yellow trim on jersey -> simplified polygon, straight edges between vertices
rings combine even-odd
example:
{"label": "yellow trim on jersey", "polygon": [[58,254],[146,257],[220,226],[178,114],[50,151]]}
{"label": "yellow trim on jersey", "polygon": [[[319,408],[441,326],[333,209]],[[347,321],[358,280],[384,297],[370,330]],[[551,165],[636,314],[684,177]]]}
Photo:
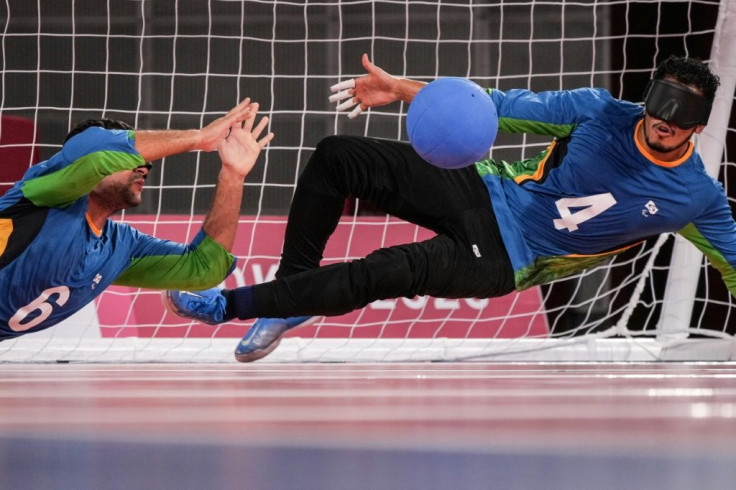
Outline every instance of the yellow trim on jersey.
{"label": "yellow trim on jersey", "polygon": [[578,258],[582,257],[597,257],[602,256],[615,255],[620,253],[631,248],[644,242],[644,240],[610,251],[594,254],[568,254],[563,256],[566,257]]}
{"label": "yellow trim on jersey", "polygon": [[11,234],[13,230],[13,220],[6,218],[4,219],[0,219],[0,256],[4,253]]}
{"label": "yellow trim on jersey", "polygon": [[660,160],[651,155],[641,144],[636,136],[645,119],[641,119],[637,125],[634,132],[634,141],[641,154],[653,163],[660,166],[667,167],[674,167],[679,165],[691,157],[691,155],[694,149],[694,144],[692,140],[688,141],[688,148],[684,155],[675,161],[666,161]]}

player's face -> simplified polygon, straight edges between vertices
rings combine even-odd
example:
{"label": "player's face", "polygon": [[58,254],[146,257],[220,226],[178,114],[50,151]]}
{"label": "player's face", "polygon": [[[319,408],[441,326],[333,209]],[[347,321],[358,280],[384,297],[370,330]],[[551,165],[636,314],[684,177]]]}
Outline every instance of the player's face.
{"label": "player's face", "polygon": [[[685,129],[670,120],[659,119],[645,110],[645,115],[643,125],[643,141],[654,156],[663,161],[674,161],[683,156],[687,149],[689,141],[694,134],[698,134],[704,129],[705,125],[699,125]],[[668,96],[670,100],[666,100],[669,104],[674,103],[682,108],[690,99],[682,99],[683,95],[676,92]],[[702,99],[702,92],[695,86],[681,86],[695,93],[696,100]],[[674,77],[665,77],[665,81],[681,85]],[[656,102],[651,102],[653,106],[653,113],[659,114]],[[694,97],[688,91],[685,96]],[[647,105],[651,101],[647,99]]]}
{"label": "player's face", "polygon": [[149,166],[142,166],[132,170],[122,171],[109,175],[99,182],[90,194],[90,196],[110,209],[120,210],[138,206],[142,200],[141,196],[145,181],[149,170]]}
{"label": "player's face", "polygon": [[703,124],[689,129],[684,129],[679,127],[673,123],[662,120],[645,113],[644,121],[642,125],[644,142],[652,154],[659,159],[665,161],[673,161],[678,159],[684,155],[689,141],[693,135],[699,133],[704,129]]}

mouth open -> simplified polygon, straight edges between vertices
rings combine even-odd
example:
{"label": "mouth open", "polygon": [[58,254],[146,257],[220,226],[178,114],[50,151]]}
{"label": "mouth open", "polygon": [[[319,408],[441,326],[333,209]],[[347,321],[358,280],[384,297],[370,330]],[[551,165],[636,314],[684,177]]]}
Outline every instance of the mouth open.
{"label": "mouth open", "polygon": [[654,130],[661,136],[670,136],[674,135],[674,131],[672,127],[668,124],[662,123],[663,124],[659,124],[655,125]]}

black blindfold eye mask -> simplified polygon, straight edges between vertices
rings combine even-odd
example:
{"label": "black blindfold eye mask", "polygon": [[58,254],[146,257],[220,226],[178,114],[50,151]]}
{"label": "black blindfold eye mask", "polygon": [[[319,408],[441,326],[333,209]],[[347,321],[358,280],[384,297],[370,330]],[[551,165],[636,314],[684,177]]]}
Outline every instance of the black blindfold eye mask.
{"label": "black blindfold eye mask", "polygon": [[667,80],[659,79],[651,79],[644,94],[645,109],[648,114],[654,117],[674,124],[683,129],[689,129],[698,125],[705,125],[710,114],[712,105],[705,97],[697,93],[685,85]]}

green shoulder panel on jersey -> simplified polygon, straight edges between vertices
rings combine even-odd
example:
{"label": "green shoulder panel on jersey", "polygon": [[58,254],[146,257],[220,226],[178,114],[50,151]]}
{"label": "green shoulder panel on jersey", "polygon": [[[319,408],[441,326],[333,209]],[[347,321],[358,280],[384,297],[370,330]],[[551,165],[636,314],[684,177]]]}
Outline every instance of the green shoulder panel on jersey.
{"label": "green shoulder panel on jersey", "polygon": [[24,196],[37,206],[54,207],[66,207],[81,197],[88,194],[103,178],[118,171],[131,170],[145,164],[144,159],[138,154],[113,151],[98,151],[84,156],[58,171],[29,180],[23,184],[22,189]]}
{"label": "green shoulder panel on jersey", "polygon": [[139,287],[153,289],[169,289],[202,290],[215,286],[225,279],[232,268],[236,258],[226,250],[216,241],[207,235],[198,246],[185,255],[167,255],[149,256],[133,259],[130,266],[112,283],[116,285]]}
{"label": "green shoulder panel on jersey", "polygon": [[736,298],[736,271],[728,262],[725,258],[697,229],[693,223],[691,223],[678,232],[678,233],[696,246],[708,259],[713,267],[721,273],[723,280],[731,294]]}
{"label": "green shoulder panel on jersey", "polygon": [[[569,136],[575,128],[577,124],[559,124],[527,119],[522,119],[499,116],[498,121],[498,130],[507,133],[518,133],[527,134],[546,135],[560,138]],[[486,91],[490,97],[494,89],[487,87]]]}
{"label": "green shoulder panel on jersey", "polygon": [[569,136],[577,125],[573,124],[555,124],[537,121],[529,120],[514,119],[505,117],[499,117],[498,129],[506,133],[520,133],[527,134],[546,135],[560,138]]}

